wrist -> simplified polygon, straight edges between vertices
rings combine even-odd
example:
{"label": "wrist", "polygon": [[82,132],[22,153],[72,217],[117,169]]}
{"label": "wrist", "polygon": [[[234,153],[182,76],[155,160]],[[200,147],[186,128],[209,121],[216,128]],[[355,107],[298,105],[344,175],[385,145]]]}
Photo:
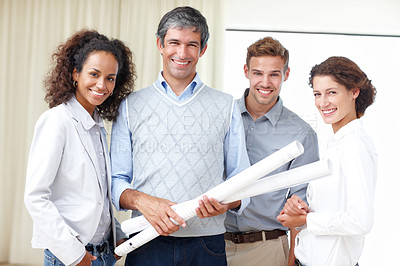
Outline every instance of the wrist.
{"label": "wrist", "polygon": [[124,208],[125,209],[137,210],[140,203],[140,197],[142,193],[136,190],[131,189],[127,189],[123,191],[120,197],[120,207]]}
{"label": "wrist", "polygon": [[241,200],[236,201],[231,203],[229,203],[228,209],[234,211],[238,211],[240,209],[241,205]]}
{"label": "wrist", "polygon": [[298,231],[300,231],[306,226],[307,220],[307,214],[301,215],[301,219],[300,217],[301,220],[300,225],[294,228]]}

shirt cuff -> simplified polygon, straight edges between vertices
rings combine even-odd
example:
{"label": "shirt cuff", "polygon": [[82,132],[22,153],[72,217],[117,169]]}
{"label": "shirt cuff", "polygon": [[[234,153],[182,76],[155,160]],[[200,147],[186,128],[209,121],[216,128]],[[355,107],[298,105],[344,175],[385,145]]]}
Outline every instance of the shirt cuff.
{"label": "shirt cuff", "polygon": [[112,184],[113,196],[113,202],[116,210],[119,211],[126,211],[129,209],[124,209],[120,207],[120,203],[119,203],[121,195],[126,189],[132,189],[131,185],[122,180],[114,179]]}
{"label": "shirt cuff", "polygon": [[76,261],[75,261],[70,265],[73,266],[74,266],[81,262],[84,257],[86,254],[86,248],[84,252]]}
{"label": "shirt cuff", "polygon": [[250,198],[245,198],[241,200],[241,206],[240,204],[239,208],[236,208],[229,210],[231,212],[238,215],[241,215],[244,209],[248,206],[250,202]]}

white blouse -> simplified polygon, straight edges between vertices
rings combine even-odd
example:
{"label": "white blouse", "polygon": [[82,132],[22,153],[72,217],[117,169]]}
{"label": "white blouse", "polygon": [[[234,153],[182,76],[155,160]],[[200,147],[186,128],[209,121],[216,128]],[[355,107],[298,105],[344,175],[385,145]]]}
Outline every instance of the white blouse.
{"label": "white blouse", "polygon": [[310,210],[307,219],[306,227],[299,233],[296,240],[295,255],[302,263],[308,266],[322,266],[326,265],[339,266],[354,266],[358,261],[363,249],[364,237],[371,229],[373,225],[373,207],[375,187],[377,175],[377,154],[371,138],[365,132],[359,119],[356,119],[341,128],[327,143],[326,157],[331,160],[333,167],[332,175],[309,183],[307,195]]}

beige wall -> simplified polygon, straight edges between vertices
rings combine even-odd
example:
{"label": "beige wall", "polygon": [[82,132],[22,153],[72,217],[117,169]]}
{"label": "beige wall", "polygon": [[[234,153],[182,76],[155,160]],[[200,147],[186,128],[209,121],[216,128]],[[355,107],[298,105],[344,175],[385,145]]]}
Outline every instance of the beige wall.
{"label": "beige wall", "polygon": [[[199,9],[207,17],[211,30],[211,37],[208,50],[200,61],[199,72],[203,80],[217,88],[222,88],[224,79],[229,77],[223,77],[224,34],[223,29],[228,28],[273,30],[312,31],[384,34],[400,35],[400,1],[392,0],[343,1],[291,0],[276,1],[262,0],[180,0],[96,0],[0,0],[0,216],[0,262],[23,263],[42,263],[42,252],[31,248],[30,243],[32,223],[23,203],[26,164],[35,121],[47,107],[43,100],[44,95],[42,83],[43,78],[49,67],[50,56],[56,46],[75,31],[85,26],[97,29],[105,34],[125,41],[133,50],[138,73],[137,88],[148,85],[155,80],[161,65],[160,57],[156,49],[154,35],[158,21],[165,12],[178,5],[191,5]],[[383,224],[383,230],[392,226]],[[383,231],[387,237],[390,231]]]}

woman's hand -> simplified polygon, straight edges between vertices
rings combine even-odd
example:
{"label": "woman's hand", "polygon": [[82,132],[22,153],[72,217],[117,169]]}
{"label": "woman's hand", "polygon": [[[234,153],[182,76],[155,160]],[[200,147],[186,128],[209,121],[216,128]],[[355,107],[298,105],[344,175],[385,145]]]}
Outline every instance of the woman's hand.
{"label": "woman's hand", "polygon": [[79,266],[85,266],[87,265],[89,266],[93,263],[91,262],[97,259],[97,258],[98,257],[94,256],[87,251],[86,252],[86,253],[82,260],[76,265]]}
{"label": "woman's hand", "polygon": [[284,207],[280,213],[277,217],[278,221],[282,223],[282,225],[286,227],[293,228],[302,226],[307,223],[306,222],[307,214],[309,210],[308,204],[298,197],[298,196],[294,195],[292,197],[288,199]]}
{"label": "woman's hand", "polygon": [[307,214],[309,210],[308,204],[298,197],[299,196],[293,195],[291,198],[287,199],[287,201],[283,209],[284,214],[293,215]]}

